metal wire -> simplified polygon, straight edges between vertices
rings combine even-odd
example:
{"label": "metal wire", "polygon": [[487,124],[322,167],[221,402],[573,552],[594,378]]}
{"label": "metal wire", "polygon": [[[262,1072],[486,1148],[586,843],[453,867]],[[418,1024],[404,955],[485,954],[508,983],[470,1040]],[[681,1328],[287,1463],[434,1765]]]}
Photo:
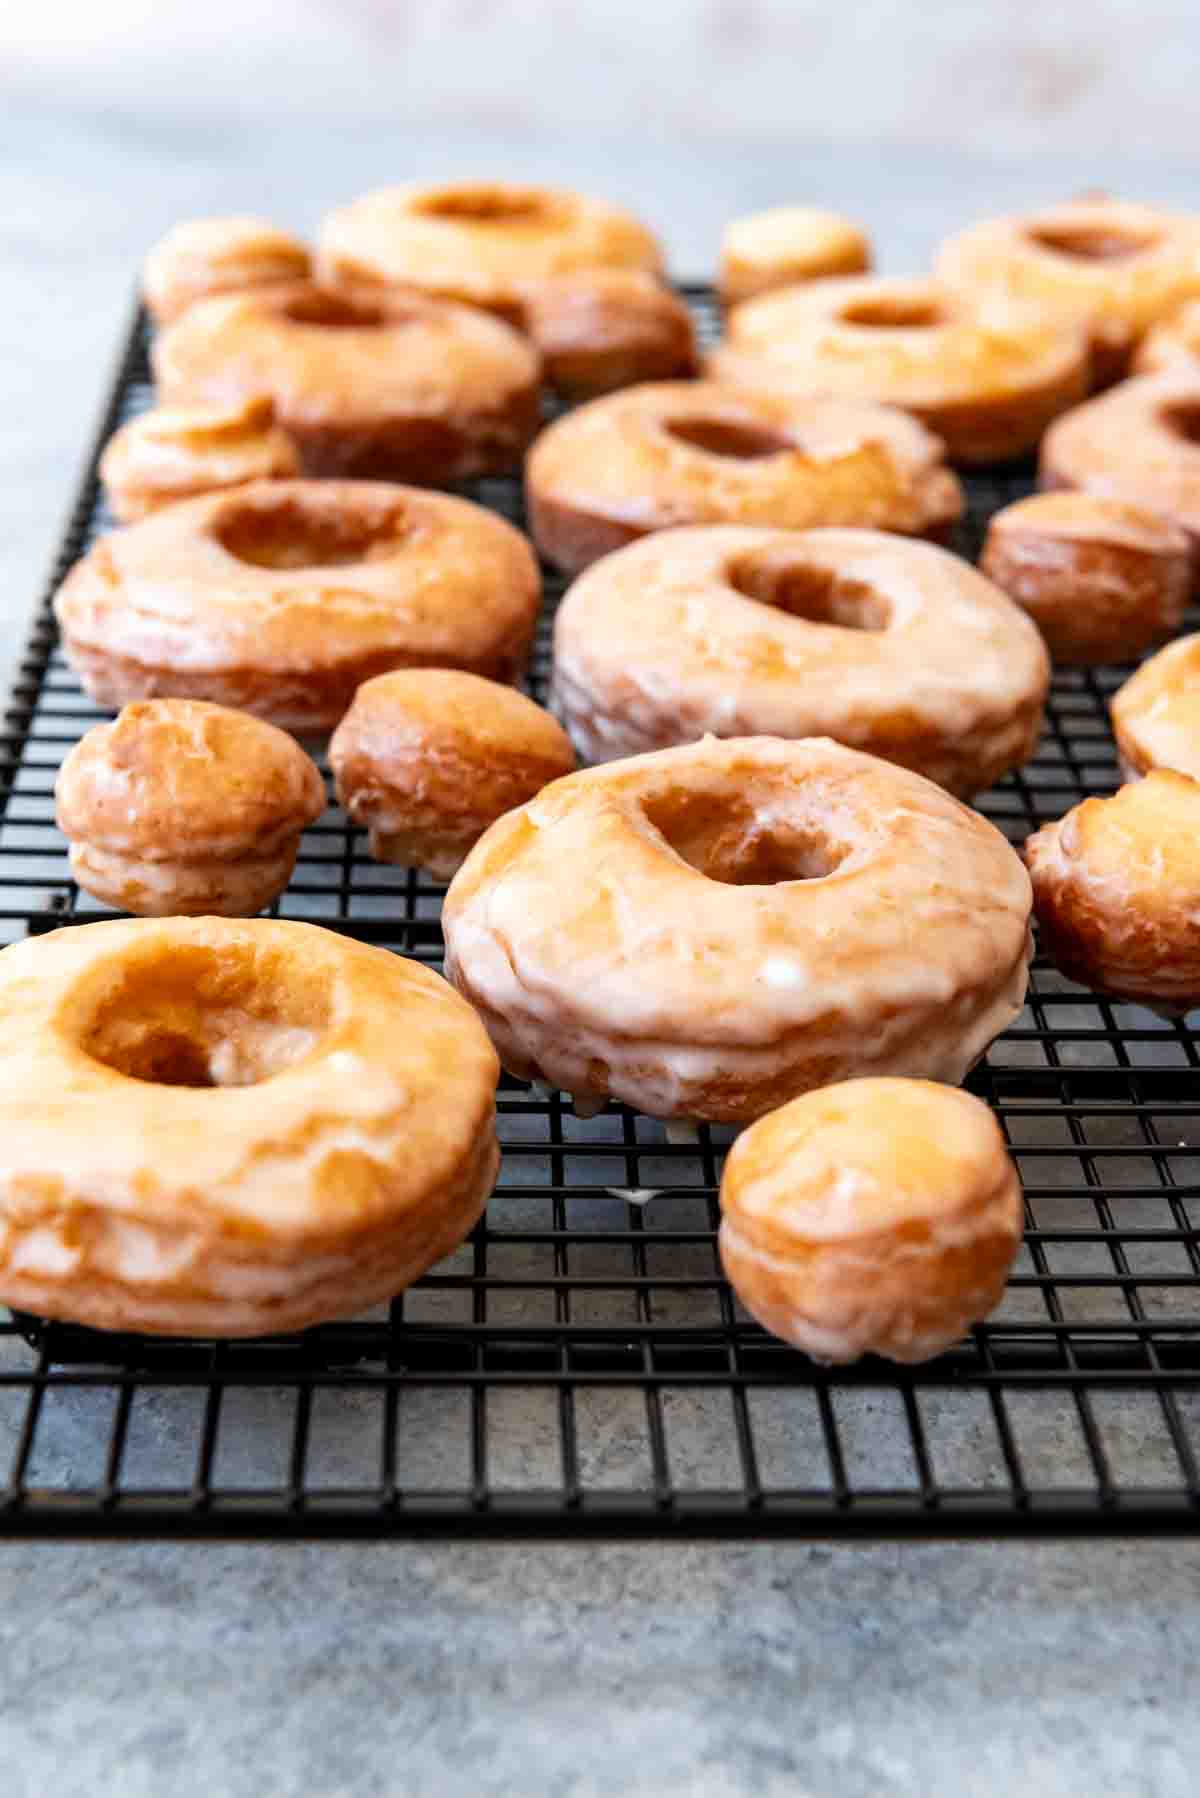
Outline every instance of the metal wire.
{"label": "metal wire", "polygon": [[[940,1360],[907,1371],[877,1362],[825,1371],[750,1323],[721,1278],[715,1251],[716,1187],[728,1131],[701,1129],[697,1144],[669,1143],[660,1124],[615,1106],[584,1122],[561,1099],[506,1080],[500,1095],[502,1178],[485,1220],[459,1252],[380,1313],[290,1337],[237,1344],[114,1337],[24,1317],[0,1325],[0,1504],[0,1531],[15,1534],[356,1535],[438,1533],[980,1534],[1197,1529],[1200,1493],[1194,1432],[1200,1412],[1200,1250],[1191,1214],[1200,1197],[1200,1089],[1194,1031],[1075,988],[1039,958],[1026,1009],[970,1080],[998,1114],[1025,1181],[1025,1250],[1000,1311]],[[107,915],[73,885],[53,818],[53,777],[65,751],[98,718],[61,657],[47,603],[38,617],[0,737],[0,941]],[[441,887],[368,859],[363,837],[333,808],[305,838],[294,881],[277,909],[439,965]],[[1104,702],[1125,671],[1057,675],[1038,757],[979,803],[1013,841],[1118,779]],[[149,400],[145,319],[138,314],[97,441]],[[990,512],[1029,489],[1029,470],[974,475],[959,549],[975,555]],[[108,521],[98,498],[93,454],[49,589]],[[519,483],[488,479],[463,490],[522,523]],[[549,622],[562,585],[551,575],[530,685],[542,697],[549,663]],[[716,327],[711,294],[690,290],[703,331]]]}

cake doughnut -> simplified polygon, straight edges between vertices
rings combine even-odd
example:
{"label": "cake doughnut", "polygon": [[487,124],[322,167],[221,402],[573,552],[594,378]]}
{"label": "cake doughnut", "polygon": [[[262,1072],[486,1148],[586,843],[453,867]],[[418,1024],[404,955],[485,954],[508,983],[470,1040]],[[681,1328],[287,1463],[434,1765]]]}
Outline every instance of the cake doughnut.
{"label": "cake doughnut", "polygon": [[373,191],[325,217],[319,234],[318,265],[322,278],[336,285],[416,287],[495,312],[515,323],[521,323],[526,286],[548,277],[596,267],[629,268],[660,272],[664,261],[655,236],[631,214],[615,206],[565,189],[497,182],[412,184]]}
{"label": "cake doughnut", "polygon": [[1128,380],[1066,413],[1048,430],[1040,451],[1039,480],[1042,487],[1076,489],[1155,511],[1186,531],[1195,557],[1200,541],[1200,371],[1178,371]]}
{"label": "cake doughnut", "polygon": [[738,1138],[727,1157],[721,1184],[719,1250],[726,1274],[740,1302],[767,1330],[824,1363],[847,1363],[869,1352],[906,1364],[943,1353],[998,1304],[1020,1243],[1023,1218],[1021,1186],[997,1121],[987,1104],[963,1091],[921,1080],[878,1078],[847,1081],[808,1093],[760,1119]]}
{"label": "cake doughnut", "polygon": [[1200,782],[1173,769],[1156,768],[1108,798],[1084,800],[1058,822],[1044,827],[1028,839],[1026,853],[1042,940],[1050,956],[1068,977],[1096,991],[1145,1004],[1174,1017],[1200,1005]]}
{"label": "cake doughnut", "polygon": [[1200,371],[1200,299],[1186,303],[1150,329],[1141,342],[1133,360],[1133,373],[1145,374],[1182,370],[1195,373]]}
{"label": "cake doughnut", "polygon": [[779,206],[734,220],[725,229],[721,245],[719,291],[727,309],[767,291],[819,279],[864,273],[871,268],[871,251],[867,237],[854,223],[834,212],[812,207]]}
{"label": "cake doughnut", "polygon": [[1151,326],[1200,288],[1200,220],[1154,207],[1100,197],[1085,197],[1031,212],[982,221],[945,241],[935,258],[935,273],[949,285],[974,293],[1033,303],[1050,316],[1086,327],[1091,338],[1094,382],[1100,386],[1123,377],[1132,349]]}
{"label": "cake doughnut", "polygon": [[728,321],[726,339],[708,361],[715,378],[772,391],[868,399],[905,408],[945,441],[951,461],[984,463],[1017,457],[1034,447],[1050,419],[1085,396],[1090,362],[1086,334],[1078,327],[1047,320],[1029,307],[980,303],[926,278],[892,278],[867,275],[772,292],[737,308]]}
{"label": "cake doughnut", "polygon": [[96,923],[26,939],[0,952],[0,1300],[9,1305],[103,1329],[186,1336],[251,1337],[353,1315],[394,1296],[462,1241],[481,1213],[499,1166],[494,1117],[497,1060],[477,1019],[438,975],[412,961],[303,922],[170,918]]}
{"label": "cake doughnut", "polygon": [[530,799],[548,783],[575,770],[575,756],[568,738],[554,718],[524,695],[469,673],[437,669],[408,670],[382,675],[362,685],[331,741],[329,750],[339,801],[355,822],[369,830],[371,854],[379,861],[424,867],[437,879],[449,879],[486,828],[504,813]]}
{"label": "cake doughnut", "polygon": [[150,251],[144,267],[143,294],[147,308],[159,326],[171,323],[197,301],[214,295],[265,288],[308,278],[312,264],[307,247],[290,234],[259,218],[237,216],[197,219],[178,224]]}
{"label": "cake doughnut", "polygon": [[572,585],[554,620],[553,704],[586,760],[599,761],[712,736],[827,737],[914,769],[963,797],[986,788],[1033,753],[1050,676],[1048,658],[1034,626],[999,590],[961,559],[933,545],[862,530],[779,531],[752,527],[710,526],[659,533],[599,561]]}
{"label": "cake doughnut", "polygon": [[163,397],[169,404],[226,403],[264,392],[273,399],[278,420],[299,450],[305,472],[317,476],[387,478],[436,485],[512,468],[539,424],[538,358],[530,343],[503,323],[471,309],[415,293],[359,297],[298,283],[267,292],[212,299],[194,307],[155,341],[151,362]]}
{"label": "cake doughnut", "polygon": [[81,887],[119,909],[144,916],[197,915],[251,916],[270,904],[287,885],[295,865],[301,834],[325,809],[325,786],[314,763],[288,734],[245,713],[189,699],[155,699],[125,706],[115,722],[94,727],[68,752],[56,780],[57,822],[71,842],[70,866]]}
{"label": "cake doughnut", "polygon": [[1132,660],[1178,628],[1192,587],[1191,552],[1187,535],[1160,514],[1090,493],[1061,491],[1035,494],[1002,509],[991,517],[980,561],[981,570],[1029,613],[1040,630],[1055,661],[1085,666]]}
{"label": "cake doughnut", "polygon": [[227,404],[180,409],[156,407],[130,420],[112,436],[101,457],[99,471],[113,515],[122,523],[134,522],[166,504],[255,479],[289,478],[300,474],[299,456],[289,437],[274,422],[274,405],[268,396],[256,395]]}
{"label": "cake doughnut", "polygon": [[564,274],[530,285],[525,296],[523,326],[541,355],[545,379],[569,399],[587,398],[641,382],[694,375],[698,365],[694,327],[686,304],[652,274],[636,269],[589,269]]}
{"label": "cake doughnut", "polygon": [[1200,780],[1200,634],[1193,634],[1174,640],[1142,664],[1117,691],[1110,704],[1111,721],[1126,778],[1136,778],[1156,768],[1172,769]]}
{"label": "cake doughnut", "polygon": [[962,488],[942,459],[941,444],[906,414],[860,402],[779,398],[699,381],[647,384],[593,401],[557,420],[539,435],[526,462],[526,488],[531,532],[543,555],[567,572],[577,572],[601,556],[652,532],[680,525],[715,523],[770,524],[798,529],[818,525],[858,525],[916,535],[944,536],[963,510]]}
{"label": "cake doughnut", "polygon": [[760,737],[705,741],[584,770],[555,783],[486,831],[451,884],[443,910],[447,974],[480,1013],[510,1073],[561,1087],[587,1108],[613,1097],[656,1117],[748,1122],[803,1091],[860,1073],[904,1072],[957,1082],[1019,1011],[1028,979],[1030,889],[1020,859],[993,825],[920,776],[820,738],[796,742]]}
{"label": "cake doughnut", "polygon": [[364,679],[400,667],[460,667],[500,681],[515,681],[526,666],[540,600],[540,579],[525,537],[503,519],[460,498],[381,483],[298,480],[261,482],[179,503],[99,540],[65,578],[54,601],[66,653],[84,685],[100,705],[114,709],[134,699],[168,696],[206,699],[248,711],[302,735],[333,729]]}

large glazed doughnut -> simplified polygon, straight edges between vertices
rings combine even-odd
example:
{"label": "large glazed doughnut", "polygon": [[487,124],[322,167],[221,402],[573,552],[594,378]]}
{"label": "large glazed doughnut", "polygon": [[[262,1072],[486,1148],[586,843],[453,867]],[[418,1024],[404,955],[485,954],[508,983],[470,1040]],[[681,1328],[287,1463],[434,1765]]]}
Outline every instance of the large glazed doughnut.
{"label": "large glazed doughnut", "polygon": [[7,1304],[101,1328],[167,1334],[241,1337],[292,1329],[357,1312],[396,1294],[463,1239],[482,1211],[499,1163],[493,1116],[497,1060],[477,1019],[437,975],[411,961],[301,922],[174,919],[93,924],[35,937],[0,951],[0,1296]]}
{"label": "large glazed doughnut", "polygon": [[1103,198],[1083,198],[1034,212],[980,222],[945,242],[935,261],[936,272],[947,284],[973,292],[1033,303],[1050,316],[1084,326],[1092,337],[1093,377],[1099,385],[1119,378],[1126,371],[1131,351],[1145,332],[1183,300],[1200,291],[1200,220],[1149,206]]}
{"label": "large glazed doughnut", "polygon": [[416,666],[460,667],[504,682],[518,679],[526,664],[540,598],[540,582],[532,552],[522,535],[496,515],[461,499],[382,483],[298,481],[257,483],[182,503],[100,539],[67,576],[54,601],[66,651],[89,692],[105,707],[156,696],[195,697],[241,708],[300,733],[319,733],[336,725],[362,681],[393,668]]}
{"label": "large glazed doughnut", "polygon": [[770,290],[824,278],[855,275],[871,268],[871,250],[866,236],[857,226],[837,213],[811,207],[779,206],[731,221],[722,239],[719,286],[723,303],[729,308]]}
{"label": "large glazed doughnut", "polygon": [[1111,798],[1087,800],[1028,839],[1026,851],[1041,934],[1047,950],[1065,974],[1092,989],[1141,1002],[1174,1016],[1200,1005],[1200,783],[1187,775],[1161,767],[1124,786]]}
{"label": "large glazed doughnut", "polygon": [[962,560],[934,546],[860,530],[775,531],[748,527],[709,527],[660,533],[598,562],[573,584],[555,619],[554,704],[585,758],[593,762],[713,736],[826,736],[917,770],[964,797],[985,788],[1033,752],[1050,675],[1048,658],[1035,628],[1000,591]]}
{"label": "large glazed doughnut", "polygon": [[1178,628],[1192,587],[1191,550],[1185,533],[1160,514],[1094,494],[1065,492],[1033,494],[992,515],[979,567],[1033,617],[1055,661],[1085,666],[1132,660]]}
{"label": "large glazed doughnut", "polygon": [[1089,366],[1087,339],[1081,328],[1046,320],[1033,309],[1004,305],[985,306],[926,278],[861,277],[806,285],[767,295],[737,308],[729,320],[726,341],[709,360],[714,376],[733,383],[772,391],[866,399],[902,406],[945,440],[951,460],[979,464],[1017,456],[1033,448],[1050,420],[1087,393]]}
{"label": "large glazed doughnut", "polygon": [[480,306],[520,322],[526,285],[550,276],[596,267],[662,269],[662,253],[652,233],[629,213],[610,204],[563,189],[489,182],[399,186],[370,193],[325,217],[319,236],[319,268],[324,279],[349,286],[401,284]]}
{"label": "large glazed doughnut", "polygon": [[916,535],[944,535],[964,507],[961,486],[942,461],[942,445],[906,414],[860,402],[782,399],[702,381],[648,384],[608,396],[573,411],[541,432],[527,460],[526,482],[532,534],[545,556],[571,573],[648,533],[680,525],[712,523],[769,524],[795,528],[823,525],[858,525]]}
{"label": "large glazed doughnut", "polygon": [[1043,487],[1078,489],[1155,511],[1178,524],[1191,539],[1194,555],[1200,545],[1200,371],[1182,370],[1128,380],[1067,413],[1051,427],[1042,443],[1039,479]]}
{"label": "large glazed doughnut", "polygon": [[111,509],[120,523],[133,522],[170,503],[258,479],[287,478],[300,474],[299,456],[289,437],[275,423],[271,398],[261,395],[227,404],[183,409],[156,407],[130,420],[113,435],[104,451],[99,470]]}
{"label": "large glazed doughnut", "polygon": [[514,466],[538,424],[538,357],[527,341],[500,321],[470,309],[415,293],[364,298],[297,283],[264,293],[213,299],[196,306],[157,339],[151,351],[155,377],[169,404],[234,403],[259,393],[272,397],[278,421],[297,445],[307,474],[397,479],[433,486]]}
{"label": "large glazed doughnut", "polygon": [[642,382],[694,375],[697,367],[697,351],[691,315],[684,301],[649,272],[629,269],[589,269],[552,277],[531,286],[526,295],[523,326],[541,355],[546,380],[564,395],[576,401]]}
{"label": "large glazed doughnut", "polygon": [[946,1350],[998,1303],[1021,1238],[1023,1211],[1020,1184],[995,1117],[982,1101],[960,1090],[923,1081],[881,1078],[845,1082],[804,1095],[759,1120],[739,1137],[726,1160],[721,1187],[720,1257],[740,1302],[770,1331],[823,1362],[846,1363],[870,1352],[909,1364]]}
{"label": "large glazed doughnut", "polygon": [[1111,704],[1111,719],[1124,770],[1132,778],[1156,768],[1173,769],[1200,780],[1200,634],[1191,634],[1171,642],[1141,665],[1114,695]]}
{"label": "large glazed doughnut", "polygon": [[95,726],[68,752],[56,780],[57,822],[71,842],[70,867],[80,886],[121,910],[145,916],[204,915],[253,916],[285,888],[295,866],[301,834],[325,809],[325,787],[316,766],[290,735],[248,714],[195,700],[159,698],[126,706],[114,723]]}
{"label": "large glazed doughnut", "polygon": [[760,737],[679,747],[572,774],[490,827],[451,884],[444,907],[448,975],[480,1012],[507,1068],[519,1077],[549,1081],[591,1105],[613,1096],[654,1116],[747,1122],[801,1092],[860,1073],[905,1073],[958,1082],[1020,1008],[1028,979],[1030,888],[1021,860],[994,827],[922,777],[822,739],[790,742]]}
{"label": "large glazed doughnut", "polygon": [[174,227],[148,254],[144,272],[144,295],[147,307],[158,324],[168,324],[199,300],[223,293],[265,288],[305,279],[311,270],[308,248],[296,238],[261,219],[250,217],[219,217],[187,221]]}

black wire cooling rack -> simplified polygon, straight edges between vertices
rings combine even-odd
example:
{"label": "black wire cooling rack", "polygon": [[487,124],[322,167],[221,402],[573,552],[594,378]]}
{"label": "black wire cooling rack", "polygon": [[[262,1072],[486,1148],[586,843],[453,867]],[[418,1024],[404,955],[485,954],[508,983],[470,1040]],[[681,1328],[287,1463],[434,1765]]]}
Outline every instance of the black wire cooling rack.
{"label": "black wire cooling rack", "polygon": [[[560,1099],[506,1079],[498,1099],[504,1168],[485,1221],[463,1247],[388,1309],[299,1336],[238,1344],[122,1338],[25,1318],[0,1323],[0,1530],[12,1534],[315,1535],[701,1533],[737,1536],[1192,1531],[1198,1526],[1200,1115],[1197,1038],[1190,1029],[1079,990],[1038,959],[1026,1008],[970,1082],[996,1109],[1025,1182],[1026,1241],[1004,1304],[952,1352],[911,1371],[874,1361],[828,1371],[769,1338],[742,1313],[722,1279],[715,1251],[716,1189],[727,1132],[702,1128],[695,1142],[671,1142],[661,1124],[616,1106],[584,1122]],[[0,736],[0,941],[105,915],[73,885],[53,817],[54,772],[69,746],[97,719],[58,651],[46,596]],[[306,837],[293,883],[277,909],[438,965],[440,888],[367,859],[363,838],[333,809]],[[1037,758],[980,803],[1015,843],[1086,795],[1112,791],[1118,776],[1104,702],[1125,671],[1058,675]],[[149,400],[146,323],[137,315],[98,440]],[[974,555],[989,513],[1029,489],[1028,471],[974,475],[960,549]],[[49,589],[108,521],[98,497],[93,454]],[[519,483],[487,479],[466,491],[521,523]],[[548,619],[562,586],[552,578],[530,685],[541,697],[548,668]],[[716,323],[711,294],[688,290],[706,334]]]}

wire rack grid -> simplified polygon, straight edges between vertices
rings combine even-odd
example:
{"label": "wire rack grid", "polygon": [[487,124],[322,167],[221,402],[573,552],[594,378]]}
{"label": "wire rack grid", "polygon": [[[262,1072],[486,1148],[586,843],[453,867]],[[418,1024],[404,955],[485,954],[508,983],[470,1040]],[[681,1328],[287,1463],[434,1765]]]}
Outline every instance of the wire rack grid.
{"label": "wire rack grid", "polygon": [[[236,1343],[146,1341],[20,1318],[0,1323],[0,1531],[10,1534],[311,1535],[516,1534],[905,1535],[1194,1531],[1200,1522],[1200,1311],[1198,1042],[1193,1030],[1074,987],[1038,958],[1026,1008],[970,1080],[996,1110],[1023,1176],[1026,1241],[1004,1304],[949,1354],[912,1370],[875,1362],[825,1370],[767,1336],[742,1312],[722,1279],[714,1247],[720,1162],[731,1133],[701,1127],[696,1143],[671,1142],[661,1124],[614,1105],[584,1121],[561,1098],[506,1079],[498,1098],[503,1170],[486,1218],[463,1247],[388,1308],[295,1337]],[[60,655],[48,601],[55,584],[107,524],[92,455],[0,734],[0,942],[106,915],[74,886],[53,820],[53,778],[64,753],[98,717]],[[276,909],[440,965],[440,886],[368,859],[364,839],[333,806],[305,837],[294,880]],[[1125,670],[1057,675],[1037,757],[979,803],[1015,843],[1086,795],[1112,791],[1118,776],[1105,702]],[[146,319],[137,313],[97,441],[150,400]],[[1030,488],[1028,469],[974,474],[959,549],[974,556],[990,513]],[[463,490],[521,524],[520,483],[491,478]],[[529,686],[545,694],[551,618],[562,584],[552,574]],[[687,289],[706,337],[717,325],[711,292]]]}

